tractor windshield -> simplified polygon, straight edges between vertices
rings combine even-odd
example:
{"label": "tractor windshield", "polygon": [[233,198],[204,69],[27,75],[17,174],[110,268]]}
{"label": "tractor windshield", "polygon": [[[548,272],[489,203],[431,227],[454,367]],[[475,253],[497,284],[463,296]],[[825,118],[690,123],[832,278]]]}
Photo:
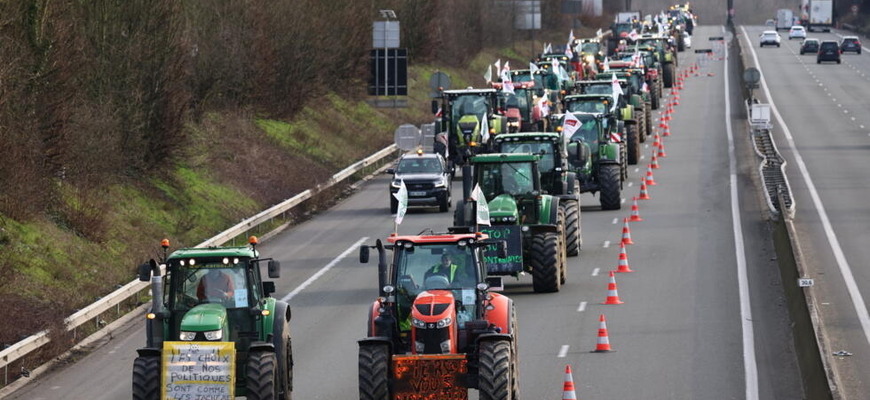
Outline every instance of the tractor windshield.
{"label": "tractor windshield", "polygon": [[608,103],[604,100],[591,100],[587,101],[575,101],[568,103],[568,111],[573,112],[602,113],[606,113],[608,110]]}
{"label": "tractor windshield", "polygon": [[581,123],[581,127],[575,132],[571,138],[572,141],[581,140],[585,143],[588,144],[592,153],[597,153],[598,149],[599,141],[600,124],[598,119],[590,116],[579,116]]}
{"label": "tractor windshield", "polygon": [[586,42],[588,43],[583,43],[581,46],[581,52],[587,54],[597,54],[600,50],[600,43],[594,42]]}
{"label": "tractor windshield", "polygon": [[459,121],[463,115],[474,115],[480,117],[484,116],[488,114],[488,110],[486,98],[479,95],[462,95],[453,100],[451,107],[451,116],[454,121]]}
{"label": "tractor windshield", "polygon": [[250,302],[258,299],[251,299],[251,293],[257,294],[245,284],[250,280],[245,277],[246,270],[244,261],[234,264],[227,264],[216,260],[212,262],[198,262],[191,266],[177,268],[176,276],[172,277],[171,290],[167,292],[170,308],[174,310],[187,310],[199,304],[208,303],[217,303],[229,308],[249,307]]}
{"label": "tractor windshield", "polygon": [[[491,200],[496,197],[503,194],[508,194],[513,196],[522,195],[532,195],[535,191],[534,182],[532,176],[532,162],[511,162],[509,163],[482,163],[475,166],[480,172],[480,177],[481,187],[487,199]],[[515,152],[531,153],[531,145],[527,144],[529,149],[517,148]]]}
{"label": "tractor windshield", "polygon": [[595,85],[585,85],[583,92],[585,94],[609,94],[613,93],[611,84],[597,84]]}
{"label": "tractor windshield", "polygon": [[554,146],[552,142],[546,141],[542,141],[538,142],[528,142],[524,143],[512,142],[501,142],[500,152],[507,153],[531,153],[540,155],[540,160],[538,161],[539,169],[542,173],[551,171],[555,168],[554,151]]}
{"label": "tractor windshield", "polygon": [[410,308],[416,296],[425,290],[447,289],[453,292],[455,298],[462,303],[457,316],[461,327],[474,316],[476,301],[476,288],[482,266],[476,263],[473,255],[474,249],[469,246],[460,246],[455,243],[439,243],[435,244],[396,246],[395,268],[397,280],[397,304],[399,308],[399,321],[406,319],[410,312]]}

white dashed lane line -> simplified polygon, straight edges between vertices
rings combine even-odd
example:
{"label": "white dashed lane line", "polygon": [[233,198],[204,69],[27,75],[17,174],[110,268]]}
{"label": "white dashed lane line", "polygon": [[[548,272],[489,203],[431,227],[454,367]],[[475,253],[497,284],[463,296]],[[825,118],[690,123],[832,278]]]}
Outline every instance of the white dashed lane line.
{"label": "white dashed lane line", "polygon": [[581,312],[585,311],[587,303],[586,301],[582,301],[584,302],[580,302],[578,307],[577,312]]}
{"label": "white dashed lane line", "polygon": [[568,345],[562,345],[557,356],[559,358],[564,358],[566,357],[570,346]]}

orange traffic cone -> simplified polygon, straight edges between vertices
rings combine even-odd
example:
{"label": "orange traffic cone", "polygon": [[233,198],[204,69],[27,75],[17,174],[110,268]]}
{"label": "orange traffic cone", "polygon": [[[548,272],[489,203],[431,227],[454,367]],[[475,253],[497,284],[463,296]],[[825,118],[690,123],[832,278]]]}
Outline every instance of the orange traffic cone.
{"label": "orange traffic cone", "polygon": [[654,178],[651,166],[648,166],[647,173],[646,172],[645,183],[649,186],[653,186],[658,184],[654,181]]}
{"label": "orange traffic cone", "polygon": [[658,150],[658,154],[657,152],[658,157],[663,157],[661,158],[667,157],[667,155],[664,148],[664,141],[662,140],[663,141],[659,141]]}
{"label": "orange traffic cone", "polygon": [[577,399],[572,376],[570,365],[566,365],[564,382],[562,400],[575,400]]}
{"label": "orange traffic cone", "polygon": [[664,131],[662,134],[662,136],[666,137],[671,135],[670,133],[669,126],[666,124],[664,128],[663,127]]}
{"label": "orange traffic cone", "polygon": [[622,273],[630,273],[635,271],[630,268],[630,266],[628,263],[628,258],[627,253],[625,249],[625,245],[620,242],[620,253],[618,257],[618,264],[617,269],[613,272]]}
{"label": "orange traffic cone", "polygon": [[625,304],[620,299],[618,295],[617,286],[615,280],[615,275],[614,271],[610,271],[609,274],[608,292],[606,300],[600,304],[612,305]]}
{"label": "orange traffic cone", "polygon": [[631,207],[631,214],[629,220],[629,221],[634,222],[643,221],[643,220],[639,215],[639,210],[637,202],[637,197],[633,197],[633,203]]}
{"label": "orange traffic cone", "polygon": [[659,163],[658,165],[657,151],[653,150],[650,165],[651,168],[656,169],[660,168]]}
{"label": "orange traffic cone", "polygon": [[659,147],[660,143],[660,135],[656,132],[654,135],[654,141],[652,145],[655,148]]}
{"label": "orange traffic cone", "polygon": [[609,341],[606,324],[605,316],[601,313],[599,320],[599,326],[597,344],[594,352],[607,352],[612,351]]}
{"label": "orange traffic cone", "polygon": [[680,104],[680,97],[678,93],[673,99],[673,103],[675,106],[679,106]]}
{"label": "orange traffic cone", "polygon": [[624,224],[622,232],[622,236],[621,243],[625,245],[630,245],[634,244],[634,243],[631,238],[629,225],[628,218],[624,218]]}
{"label": "orange traffic cone", "polygon": [[644,179],[641,179],[641,184],[640,193],[638,199],[641,200],[650,200],[651,198],[648,193],[646,183]]}
{"label": "orange traffic cone", "polygon": [[659,122],[659,127],[660,129],[664,129],[668,127],[667,122],[667,121],[665,118],[665,116],[660,116],[659,118],[660,124]]}

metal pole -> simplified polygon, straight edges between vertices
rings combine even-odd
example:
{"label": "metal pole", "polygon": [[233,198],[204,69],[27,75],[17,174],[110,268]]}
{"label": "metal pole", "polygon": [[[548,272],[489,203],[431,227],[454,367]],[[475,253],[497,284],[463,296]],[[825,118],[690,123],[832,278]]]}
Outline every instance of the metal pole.
{"label": "metal pole", "polygon": [[388,81],[388,72],[389,68],[388,63],[388,48],[387,39],[389,27],[389,17],[387,17],[384,28],[384,86],[385,88],[384,95],[387,96],[389,95],[388,90],[389,90]]}

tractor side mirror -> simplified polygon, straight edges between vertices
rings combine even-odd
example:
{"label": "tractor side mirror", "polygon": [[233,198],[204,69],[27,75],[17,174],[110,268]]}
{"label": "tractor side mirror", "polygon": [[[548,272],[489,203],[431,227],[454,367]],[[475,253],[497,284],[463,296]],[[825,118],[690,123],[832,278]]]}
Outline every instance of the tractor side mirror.
{"label": "tractor side mirror", "polygon": [[150,281],[151,275],[151,267],[150,263],[144,263],[140,265],[139,264],[138,271],[139,281],[146,282]]}
{"label": "tractor side mirror", "polygon": [[389,174],[391,175],[395,174],[395,169],[393,168],[388,168],[385,170],[385,174]]}
{"label": "tractor side mirror", "polygon": [[271,278],[280,278],[280,262],[276,260],[269,260],[268,265],[268,276]]}
{"label": "tractor side mirror", "polygon": [[268,281],[264,281],[266,282],[262,282],[263,293],[268,297],[273,293],[276,291],[275,284],[274,282]]}
{"label": "tractor side mirror", "polygon": [[431,111],[433,115],[438,113],[439,106],[439,102],[436,100],[432,100],[431,105]]}
{"label": "tractor side mirror", "polygon": [[485,278],[485,280],[488,287],[488,290],[493,291],[503,291],[504,289],[503,280],[501,276],[489,276]]}
{"label": "tractor side mirror", "polygon": [[370,248],[367,246],[361,246],[360,249],[359,255],[359,259],[360,263],[367,263],[369,262],[370,254]]}

